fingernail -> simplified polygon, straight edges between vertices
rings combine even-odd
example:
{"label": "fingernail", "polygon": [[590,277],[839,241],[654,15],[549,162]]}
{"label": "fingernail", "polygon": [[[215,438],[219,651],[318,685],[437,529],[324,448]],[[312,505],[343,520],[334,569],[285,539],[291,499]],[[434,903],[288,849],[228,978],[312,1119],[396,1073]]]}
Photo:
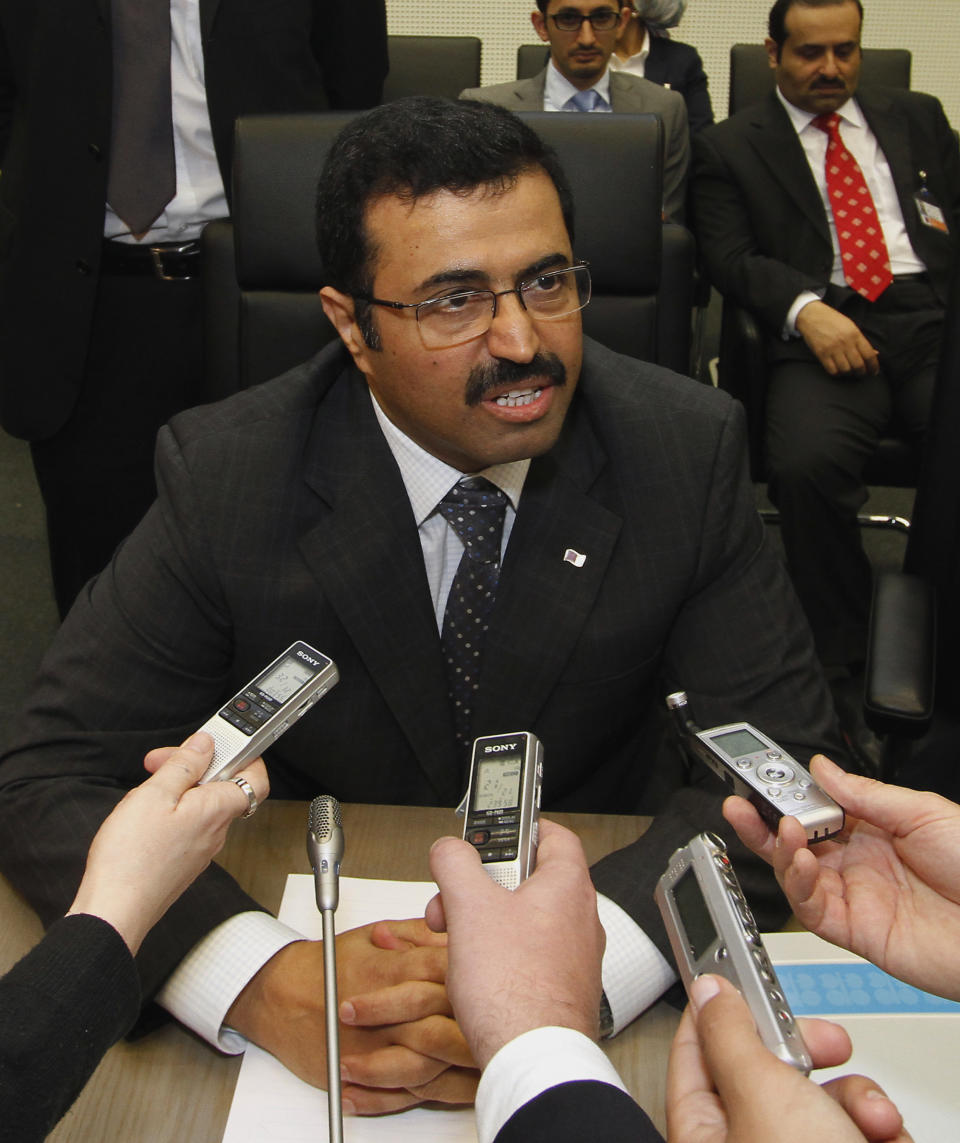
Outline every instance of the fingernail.
{"label": "fingernail", "polygon": [[347,1083],[351,1082],[350,1072],[346,1065],[341,1062],[340,1069],[340,1078],[342,1083]]}
{"label": "fingernail", "polygon": [[339,1011],[339,1015],[340,1021],[346,1024],[351,1024],[355,1022],[356,1018],[356,1011],[351,1001],[345,1001],[340,1004]]}
{"label": "fingernail", "polygon": [[349,1116],[355,1116],[357,1113],[354,1103],[348,1099],[342,1098],[341,1103],[341,1109],[343,1114]]}
{"label": "fingernail", "polygon": [[689,992],[689,998],[694,1007],[698,1011],[714,997],[718,994],[720,987],[718,979],[714,975],[706,974],[698,977],[692,982]]}
{"label": "fingernail", "polygon": [[190,735],[183,745],[192,749],[200,751],[205,750],[210,748],[212,741],[210,737],[206,732],[201,731],[197,731]]}
{"label": "fingernail", "polygon": [[866,1098],[870,1100],[882,1100],[889,1101],[887,1095],[882,1091],[878,1089],[870,1089],[866,1094]]}

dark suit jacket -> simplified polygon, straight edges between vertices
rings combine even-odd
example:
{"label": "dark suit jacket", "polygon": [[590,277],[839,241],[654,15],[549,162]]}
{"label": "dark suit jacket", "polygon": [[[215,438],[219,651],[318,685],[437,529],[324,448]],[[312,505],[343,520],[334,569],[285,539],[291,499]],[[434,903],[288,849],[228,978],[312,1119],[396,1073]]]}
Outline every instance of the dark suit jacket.
{"label": "dark suit jacket", "polygon": [[558,1085],[545,1091],[518,1110],[496,1135],[495,1143],[583,1143],[601,1138],[606,1143],[662,1143],[662,1138],[645,1114],[631,1097],[612,1085],[594,1081],[576,1081]]}
{"label": "dark suit jacket", "polygon": [[714,118],[708,88],[708,81],[699,53],[690,45],[660,36],[651,36],[649,53],[645,64],[644,75],[650,81],[666,86],[682,95],[686,103],[690,132],[695,133],[714,123]]}
{"label": "dark suit jacket", "polygon": [[[695,137],[691,203],[696,234],[711,279],[721,293],[760,316],[771,334],[778,334],[792,303],[802,290],[820,290],[827,286],[834,261],[826,214],[799,139],[775,92],[771,96]],[[880,88],[861,89],[856,98],[889,163],[913,248],[926,264],[934,286],[945,303],[960,220],[960,151],[938,100],[925,94]],[[949,237],[922,224],[913,197],[923,182],[923,171],[927,186],[951,225]]]}
{"label": "dark suit jacket", "polygon": [[[682,222],[685,208],[687,175],[690,158],[689,133],[685,106],[683,99],[640,77],[613,71],[610,75],[610,104],[613,113],[653,113],[660,116],[664,129],[663,192],[664,211],[672,220]],[[512,111],[542,111],[547,71],[546,67],[536,75],[520,80],[463,90],[459,98],[481,100],[502,106]]]}
{"label": "dark suit jacket", "polygon": [[[112,74],[109,0],[0,0],[0,413],[0,421],[12,434],[33,439],[51,435],[70,415],[84,364],[100,263],[110,139]],[[384,0],[200,0],[206,86],[214,143],[229,197],[234,120],[241,114],[372,106],[379,100],[387,67]]]}
{"label": "dark suit jacket", "polygon": [[[159,435],[158,500],[106,570],[80,598],[55,639],[11,749],[0,765],[0,866],[48,922],[70,903],[92,834],[124,789],[142,780],[141,757],[152,746],[179,742],[285,647],[303,638],[336,660],[342,681],[268,752],[273,796],[307,798],[326,791],[344,801],[456,806],[465,789],[464,766],[456,751],[444,664],[416,526],[399,472],[374,416],[368,390],[338,343],[281,378],[176,417]],[[595,881],[667,949],[652,891],[673,850],[702,828],[730,835],[720,816],[719,783],[702,766],[690,771],[674,751],[659,748],[664,695],[683,686],[702,725],[750,718],[805,760],[815,748],[835,749],[830,701],[817,667],[810,637],[780,562],[766,538],[746,471],[742,409],[724,394],[587,342],[583,374],[559,442],[530,466],[487,632],[474,733],[530,728],[545,748],[543,809],[651,813],[660,815],[636,846],[598,864]],[[203,934],[251,901],[216,867],[200,878],[149,936],[139,958],[149,993]],[[740,873],[763,925],[784,916],[783,898],[760,863],[743,857]],[[563,560],[568,547],[587,556],[582,568]]]}

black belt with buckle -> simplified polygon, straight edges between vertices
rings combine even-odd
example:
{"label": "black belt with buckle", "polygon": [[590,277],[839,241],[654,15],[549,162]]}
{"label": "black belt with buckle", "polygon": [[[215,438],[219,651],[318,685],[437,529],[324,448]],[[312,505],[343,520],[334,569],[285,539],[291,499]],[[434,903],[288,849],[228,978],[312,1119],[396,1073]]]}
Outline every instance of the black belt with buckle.
{"label": "black belt with buckle", "polygon": [[117,275],[148,276],[167,281],[187,280],[200,276],[200,241],[196,240],[180,244],[173,243],[165,244],[141,245],[105,240],[102,247],[101,264],[101,273]]}

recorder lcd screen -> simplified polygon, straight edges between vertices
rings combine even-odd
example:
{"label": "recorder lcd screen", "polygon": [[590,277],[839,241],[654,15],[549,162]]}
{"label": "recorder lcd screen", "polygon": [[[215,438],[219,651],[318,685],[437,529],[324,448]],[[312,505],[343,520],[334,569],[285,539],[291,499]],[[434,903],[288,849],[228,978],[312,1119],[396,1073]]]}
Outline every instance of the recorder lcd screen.
{"label": "recorder lcd screen", "polygon": [[717,938],[717,933],[695,874],[694,870],[690,867],[676,883],[673,893],[682,925],[687,937],[688,946],[694,960],[699,960],[710,947]]}
{"label": "recorder lcd screen", "polygon": [[286,657],[271,671],[257,680],[256,685],[270,697],[282,704],[312,679],[315,672],[310,666],[300,659],[291,655]]}
{"label": "recorder lcd screen", "polygon": [[767,744],[761,741],[748,731],[744,730],[738,730],[724,734],[713,736],[713,741],[719,745],[729,756],[736,757],[768,749]]}
{"label": "recorder lcd screen", "polygon": [[515,753],[494,759],[481,761],[477,766],[476,789],[473,808],[477,811],[485,811],[512,808],[518,805],[522,766],[520,756]]}

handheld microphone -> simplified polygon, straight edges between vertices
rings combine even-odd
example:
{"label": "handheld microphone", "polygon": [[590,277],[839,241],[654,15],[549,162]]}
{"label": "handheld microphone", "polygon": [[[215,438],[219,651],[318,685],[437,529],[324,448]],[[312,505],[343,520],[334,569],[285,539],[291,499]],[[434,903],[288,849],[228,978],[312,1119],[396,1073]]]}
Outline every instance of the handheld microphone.
{"label": "handheld microphone", "polygon": [[329,1132],[330,1143],[342,1143],[342,1110],[340,1072],[339,1028],[334,915],[339,899],[339,874],[344,845],[340,806],[336,799],[329,795],[320,795],[311,802],[308,816],[307,851],[314,873],[317,906],[322,918],[323,940]]}

